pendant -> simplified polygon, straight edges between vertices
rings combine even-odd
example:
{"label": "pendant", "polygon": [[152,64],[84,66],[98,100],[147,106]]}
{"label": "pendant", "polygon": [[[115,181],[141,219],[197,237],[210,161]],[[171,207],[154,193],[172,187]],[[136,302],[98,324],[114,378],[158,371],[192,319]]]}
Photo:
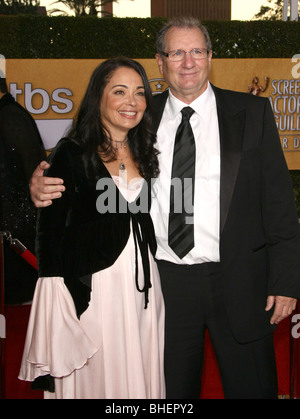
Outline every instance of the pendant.
{"label": "pendant", "polygon": [[122,161],[119,166],[119,170],[122,172],[124,172],[125,169],[125,165]]}

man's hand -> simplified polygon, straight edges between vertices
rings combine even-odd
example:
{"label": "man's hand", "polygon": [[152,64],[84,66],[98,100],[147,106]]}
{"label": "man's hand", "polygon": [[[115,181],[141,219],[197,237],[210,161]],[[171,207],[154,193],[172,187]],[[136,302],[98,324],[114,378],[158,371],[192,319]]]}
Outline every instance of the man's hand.
{"label": "man's hand", "polygon": [[63,185],[63,180],[59,178],[43,177],[44,170],[45,170],[51,166],[45,161],[42,161],[35,170],[32,176],[30,183],[30,188],[31,198],[33,202],[36,207],[46,207],[52,204],[52,199],[60,198],[65,188]]}
{"label": "man's hand", "polygon": [[265,310],[268,311],[272,308],[275,303],[275,307],[274,312],[270,321],[271,324],[277,324],[281,321],[285,319],[287,317],[295,310],[297,302],[297,300],[293,298],[280,296],[269,296],[267,300],[267,304]]}

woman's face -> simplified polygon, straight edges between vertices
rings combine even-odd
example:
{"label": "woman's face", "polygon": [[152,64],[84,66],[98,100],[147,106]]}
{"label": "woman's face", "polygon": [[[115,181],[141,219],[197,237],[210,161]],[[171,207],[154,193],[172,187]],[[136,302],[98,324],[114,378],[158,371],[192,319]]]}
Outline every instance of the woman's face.
{"label": "woman's face", "polygon": [[146,107],[145,90],[141,76],[133,69],[126,67],[120,67],[115,71],[104,89],[100,105],[101,116],[103,125],[108,131],[112,139],[115,140],[120,141],[125,139],[128,133],[128,131],[138,125],[142,118]]}

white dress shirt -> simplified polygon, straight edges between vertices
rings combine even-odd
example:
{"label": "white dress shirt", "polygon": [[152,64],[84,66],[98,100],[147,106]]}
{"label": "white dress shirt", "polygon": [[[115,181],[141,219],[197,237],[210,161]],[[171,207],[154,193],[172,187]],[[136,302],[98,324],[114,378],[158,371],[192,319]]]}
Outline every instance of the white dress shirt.
{"label": "white dress shirt", "polygon": [[196,163],[194,209],[194,235],[195,246],[183,259],[179,258],[168,245],[168,229],[170,189],[173,151],[176,132],[181,120],[181,109],[187,105],[174,97],[170,90],[157,135],[157,147],[160,153],[158,157],[159,161],[160,175],[153,187],[151,214],[153,221],[158,245],[156,258],[165,260],[175,263],[190,264],[208,262],[219,262],[219,256],[220,178],[220,147],[219,130],[215,95],[209,83],[206,91],[189,105],[195,111],[190,120],[196,142]]}

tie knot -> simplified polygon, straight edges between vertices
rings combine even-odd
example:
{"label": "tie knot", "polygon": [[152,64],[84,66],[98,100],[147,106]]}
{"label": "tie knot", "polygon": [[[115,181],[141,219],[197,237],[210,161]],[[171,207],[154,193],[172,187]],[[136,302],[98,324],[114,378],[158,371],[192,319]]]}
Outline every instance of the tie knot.
{"label": "tie knot", "polygon": [[192,115],[194,112],[194,110],[193,109],[189,107],[186,107],[181,110],[182,115],[182,119],[187,120],[189,120]]}

